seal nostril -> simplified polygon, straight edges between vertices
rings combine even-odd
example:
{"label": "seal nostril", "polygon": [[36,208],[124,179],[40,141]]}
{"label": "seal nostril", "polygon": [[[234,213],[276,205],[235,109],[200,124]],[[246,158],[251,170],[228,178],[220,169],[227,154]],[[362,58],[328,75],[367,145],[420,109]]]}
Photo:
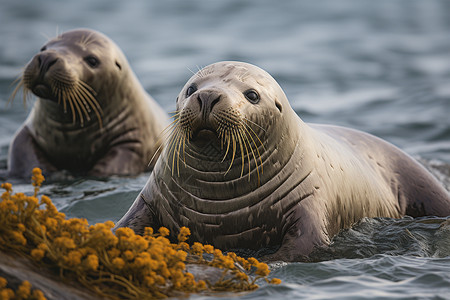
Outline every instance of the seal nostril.
{"label": "seal nostril", "polygon": [[203,102],[200,95],[197,97],[197,100],[199,104],[199,110],[202,111],[203,106]]}
{"label": "seal nostril", "polygon": [[221,97],[220,98],[220,94],[217,98],[212,101],[210,107],[210,111],[212,111],[213,107],[219,102]]}
{"label": "seal nostril", "polygon": [[48,69],[52,66],[57,62],[58,58],[55,58],[55,59],[49,62],[48,65],[47,69]]}
{"label": "seal nostril", "polygon": [[43,54],[38,56],[38,62],[42,73],[43,73],[47,72],[49,68],[50,68],[58,61],[58,57],[54,56],[56,55],[47,54]]}

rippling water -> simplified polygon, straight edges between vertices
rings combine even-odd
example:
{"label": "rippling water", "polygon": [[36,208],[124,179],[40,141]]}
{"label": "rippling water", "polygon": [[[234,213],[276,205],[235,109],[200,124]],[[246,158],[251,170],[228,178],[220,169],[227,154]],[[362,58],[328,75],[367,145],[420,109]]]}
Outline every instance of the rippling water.
{"label": "rippling water", "polygon": [[[58,33],[78,27],[92,28],[107,34],[122,48],[146,90],[168,111],[174,111],[176,94],[197,68],[221,60],[242,60],[258,65],[272,74],[284,89],[293,107],[305,121],[343,125],[373,133],[397,145],[420,160],[450,189],[450,2],[430,0],[377,1],[361,0],[294,1],[244,0],[219,1],[181,0],[154,1],[82,0],[70,2],[53,0],[45,1],[3,0],[0,4],[0,140],[0,167],[5,168],[9,142],[31,108],[32,100],[25,109],[19,99],[6,106],[14,81],[26,63],[48,39]],[[444,219],[430,218],[415,219],[364,219],[355,227],[340,234],[319,263],[272,264],[273,275],[284,280],[280,286],[263,285],[258,291],[237,296],[244,299],[394,299],[450,299],[450,225],[440,227]],[[42,191],[52,197],[58,208],[70,216],[85,217],[92,223],[110,219],[117,221],[130,205],[148,178],[148,173],[134,178],[112,178],[104,181],[83,178],[47,184]],[[16,191],[28,191],[29,186],[17,182]],[[193,299],[216,298],[211,296],[193,295]],[[234,299],[236,295],[220,295]]]}

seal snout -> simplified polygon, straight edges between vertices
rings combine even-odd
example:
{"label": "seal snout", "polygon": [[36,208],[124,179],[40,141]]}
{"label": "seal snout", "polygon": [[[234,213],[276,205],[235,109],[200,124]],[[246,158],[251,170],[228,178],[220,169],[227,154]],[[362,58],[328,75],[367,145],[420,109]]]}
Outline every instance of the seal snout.
{"label": "seal snout", "polygon": [[208,123],[209,116],[211,112],[214,107],[220,100],[222,96],[219,92],[215,91],[205,90],[197,93],[197,99],[199,106],[199,111],[201,112],[202,120],[204,123]]}
{"label": "seal snout", "polygon": [[47,71],[57,62],[58,58],[58,56],[53,52],[45,51],[47,52],[40,53],[37,57],[39,67],[40,71],[40,76],[44,76]]}

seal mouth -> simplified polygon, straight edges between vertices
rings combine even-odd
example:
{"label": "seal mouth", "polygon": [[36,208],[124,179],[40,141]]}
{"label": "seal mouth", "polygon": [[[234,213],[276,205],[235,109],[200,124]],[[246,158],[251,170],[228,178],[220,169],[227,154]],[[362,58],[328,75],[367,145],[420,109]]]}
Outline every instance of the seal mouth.
{"label": "seal mouth", "polygon": [[191,140],[195,142],[195,141],[200,140],[209,140],[215,137],[216,138],[217,138],[217,134],[215,130],[211,128],[207,127],[203,128],[200,128],[193,132],[193,134]]}
{"label": "seal mouth", "polygon": [[206,145],[212,142],[215,143],[219,143],[219,140],[216,131],[211,128],[201,128],[193,132],[192,136],[190,140],[196,145],[201,147],[202,146]]}
{"label": "seal mouth", "polygon": [[41,83],[37,83],[39,84],[35,84],[31,89],[32,93],[39,97],[44,99],[55,100],[52,93],[51,89],[48,85]]}

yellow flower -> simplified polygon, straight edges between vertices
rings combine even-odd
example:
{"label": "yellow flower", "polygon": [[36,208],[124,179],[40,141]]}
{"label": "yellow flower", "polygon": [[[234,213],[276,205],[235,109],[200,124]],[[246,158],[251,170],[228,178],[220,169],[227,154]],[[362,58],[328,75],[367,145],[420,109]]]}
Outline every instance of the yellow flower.
{"label": "yellow flower", "polygon": [[15,299],[14,298],[14,294],[13,290],[12,290],[8,288],[9,289],[6,289],[0,290],[0,299],[5,300]]}
{"label": "yellow flower", "polygon": [[258,260],[252,257],[251,257],[247,259],[248,261],[251,265],[255,266],[259,263]]}
{"label": "yellow flower", "polygon": [[48,245],[44,243],[40,243],[38,246],[38,249],[45,250],[43,251],[48,251]]}
{"label": "yellow flower", "polygon": [[105,225],[108,229],[112,229],[115,225],[114,222],[110,221],[107,221],[102,224],[106,224]]}
{"label": "yellow flower", "polygon": [[272,284],[276,284],[277,285],[281,283],[281,280],[277,278],[272,278],[274,279],[271,279],[269,283]]}
{"label": "yellow flower", "polygon": [[57,227],[58,223],[56,219],[49,217],[45,220],[45,226],[48,228],[55,229]]}
{"label": "yellow flower", "polygon": [[112,265],[113,263],[114,267],[120,270],[125,266],[125,262],[122,258],[118,257],[117,257],[112,260]]}
{"label": "yellow flower", "polygon": [[46,300],[46,298],[42,292],[43,291],[37,290],[33,290],[32,297],[33,299],[40,300]]}
{"label": "yellow flower", "polygon": [[175,254],[177,259],[181,261],[185,261],[187,256],[187,252],[182,250],[180,250],[175,253],[177,254]]}
{"label": "yellow flower", "polygon": [[124,259],[131,260],[134,258],[134,255],[132,251],[128,250],[126,250],[123,254],[123,256],[126,258]]}
{"label": "yellow flower", "polygon": [[235,267],[234,262],[231,258],[224,256],[220,259],[222,259],[222,264],[225,268],[230,269],[234,269]]}
{"label": "yellow flower", "polygon": [[5,278],[1,277],[0,278],[0,289],[2,289],[6,287],[7,285],[7,280]]}
{"label": "yellow flower", "polygon": [[145,227],[144,232],[144,237],[149,237],[153,236],[153,228],[149,227]]}
{"label": "yellow flower", "polygon": [[111,249],[107,251],[108,255],[111,259],[113,259],[117,257],[121,254],[121,251],[116,248],[112,248],[114,249]]}
{"label": "yellow flower", "polygon": [[[55,245],[58,247],[69,249],[73,249],[77,247],[76,246],[75,243],[73,239],[68,237],[59,237],[54,240]],[[64,232],[63,233],[64,235]]]}
{"label": "yellow flower", "polygon": [[31,256],[36,260],[41,260],[45,255],[45,251],[44,251],[40,249],[33,249],[31,252]]}
{"label": "yellow flower", "polygon": [[85,263],[88,269],[92,270],[94,271],[98,269],[99,263],[97,255],[93,254],[91,254],[86,258]]}
{"label": "yellow flower", "polygon": [[34,168],[32,171],[32,185],[36,187],[42,186],[41,185],[42,183],[45,179],[42,173],[41,169],[37,168]]}
{"label": "yellow flower", "polygon": [[262,276],[267,276],[270,272],[268,268],[268,265],[264,263],[259,263],[256,265],[257,269],[255,273],[256,274]]}
{"label": "yellow flower", "polygon": [[1,188],[5,189],[7,192],[12,192],[12,185],[13,184],[9,183],[5,182],[7,183],[2,183],[1,186]]}
{"label": "yellow flower", "polygon": [[196,254],[201,255],[203,252],[204,248],[202,244],[197,242],[194,242],[194,243],[191,248],[195,255]]}
{"label": "yellow flower", "polygon": [[31,290],[31,284],[27,281],[26,280],[22,282],[22,283],[18,288],[16,292],[16,297],[19,299],[26,299],[30,296]]}
{"label": "yellow flower", "polygon": [[130,228],[124,227],[120,227],[122,228],[118,228],[115,233],[118,238],[125,237],[129,237],[133,235],[134,235],[134,231]]}
{"label": "yellow flower", "polygon": [[197,289],[199,290],[203,290],[207,288],[206,282],[202,280],[199,280],[197,284]]}
{"label": "yellow flower", "polygon": [[178,241],[180,242],[184,242],[189,238],[187,237],[191,234],[189,229],[186,227],[181,227],[180,229],[180,233],[178,235]]}
{"label": "yellow flower", "polygon": [[18,231],[23,233],[26,229],[25,225],[21,224],[23,223],[18,223],[20,224],[17,224],[17,227]]}
{"label": "yellow flower", "polygon": [[144,237],[137,235],[133,235],[135,236],[130,237],[130,241],[131,247],[134,251],[141,252],[146,249],[148,248],[148,241],[143,238]]}
{"label": "yellow flower", "polygon": [[151,287],[155,284],[155,279],[153,277],[149,276],[145,276],[144,278],[144,282],[146,286]]}
{"label": "yellow flower", "polygon": [[75,250],[71,250],[64,258],[64,262],[67,264],[71,267],[78,266],[81,262],[82,255],[79,251]]}
{"label": "yellow flower", "polygon": [[22,245],[26,245],[27,241],[25,237],[23,236],[22,232],[15,231],[11,231],[11,235],[13,240]]}
{"label": "yellow flower", "polygon": [[164,237],[169,235],[170,233],[168,229],[164,227],[160,227],[159,230],[160,235]]}
{"label": "yellow flower", "polygon": [[240,280],[244,280],[247,281],[248,279],[248,275],[242,272],[238,272],[237,274],[236,272],[236,278]]}
{"label": "yellow flower", "polygon": [[214,251],[214,247],[210,245],[204,245],[204,251],[209,254],[212,254]]}

